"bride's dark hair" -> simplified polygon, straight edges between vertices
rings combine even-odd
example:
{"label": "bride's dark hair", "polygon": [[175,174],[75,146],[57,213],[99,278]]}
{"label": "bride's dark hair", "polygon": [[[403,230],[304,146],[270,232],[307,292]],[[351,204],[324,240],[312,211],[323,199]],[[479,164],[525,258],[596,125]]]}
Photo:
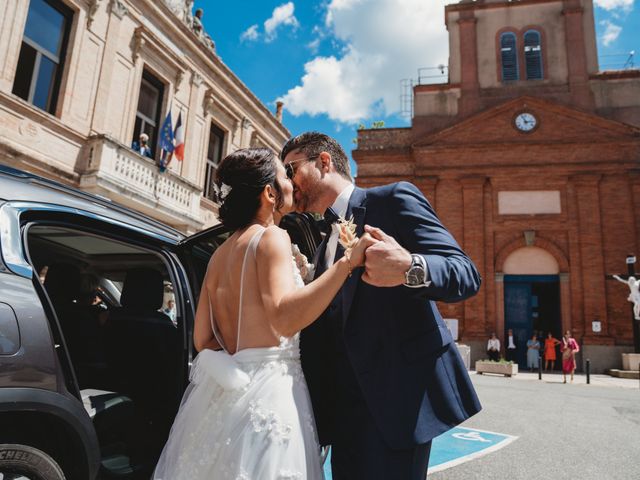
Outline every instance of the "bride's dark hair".
{"label": "bride's dark hair", "polygon": [[246,227],[254,218],[260,206],[260,195],[266,185],[270,185],[274,188],[276,196],[276,209],[281,208],[283,201],[281,188],[276,179],[277,165],[278,159],[272,150],[265,148],[250,148],[238,150],[224,158],[217,169],[215,182],[221,194],[218,218],[229,229],[236,230]]}

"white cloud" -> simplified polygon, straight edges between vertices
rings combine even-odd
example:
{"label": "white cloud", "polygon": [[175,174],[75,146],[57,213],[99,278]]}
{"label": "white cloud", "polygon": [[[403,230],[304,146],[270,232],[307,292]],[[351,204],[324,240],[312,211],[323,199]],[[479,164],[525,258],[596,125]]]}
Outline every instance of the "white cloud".
{"label": "white cloud", "polygon": [[614,24],[608,20],[604,20],[599,23],[604,26],[605,26],[605,30],[601,37],[602,44],[605,46],[608,46],[616,40],[619,36],[623,28]]}
{"label": "white cloud", "polygon": [[320,44],[320,38],[316,38],[310,42],[306,44],[307,48],[311,51],[311,53],[315,55],[318,51]]}
{"label": "white cloud", "polygon": [[242,41],[252,41],[257,40],[259,36],[258,29],[258,25],[254,24],[241,34],[240,39]]}
{"label": "white cloud", "polygon": [[415,78],[419,67],[434,67],[448,61],[448,36],[444,22],[444,5],[458,0],[332,0],[327,7],[326,29],[345,46],[340,56],[315,57],[305,65],[305,73],[298,85],[281,97],[288,111],[294,115],[308,114],[312,115],[325,114],[335,121],[353,123],[377,115],[383,115],[398,112],[400,108],[400,80],[407,78]]}
{"label": "white cloud", "polygon": [[294,14],[295,7],[293,2],[289,2],[275,8],[272,13],[272,16],[264,22],[264,26],[266,38],[267,41],[271,41],[276,38],[278,28],[282,25],[291,26],[294,30],[300,25]]}
{"label": "white cloud", "polygon": [[634,2],[634,0],[594,0],[594,4],[599,7],[608,11],[618,10],[619,9],[628,12],[632,10]]}

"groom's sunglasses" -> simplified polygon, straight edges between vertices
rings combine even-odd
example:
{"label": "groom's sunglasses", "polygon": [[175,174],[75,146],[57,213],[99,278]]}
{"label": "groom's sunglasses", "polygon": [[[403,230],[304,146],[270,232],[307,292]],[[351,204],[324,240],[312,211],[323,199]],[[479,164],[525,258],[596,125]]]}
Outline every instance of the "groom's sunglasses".
{"label": "groom's sunglasses", "polygon": [[293,180],[296,174],[296,170],[293,166],[294,164],[305,161],[310,161],[318,157],[320,155],[316,155],[308,158],[295,160],[285,164],[285,169],[286,175],[289,180]]}

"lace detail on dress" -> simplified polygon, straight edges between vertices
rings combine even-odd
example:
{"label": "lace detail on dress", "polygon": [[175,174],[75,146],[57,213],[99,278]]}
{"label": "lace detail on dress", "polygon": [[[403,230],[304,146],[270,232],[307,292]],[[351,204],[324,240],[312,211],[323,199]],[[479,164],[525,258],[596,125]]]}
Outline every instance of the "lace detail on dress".
{"label": "lace detail on dress", "polygon": [[261,399],[250,403],[249,410],[253,427],[254,433],[267,433],[267,438],[271,441],[276,441],[280,443],[287,443],[290,439],[290,435],[292,430],[292,426],[282,421],[277,413],[264,407]]}

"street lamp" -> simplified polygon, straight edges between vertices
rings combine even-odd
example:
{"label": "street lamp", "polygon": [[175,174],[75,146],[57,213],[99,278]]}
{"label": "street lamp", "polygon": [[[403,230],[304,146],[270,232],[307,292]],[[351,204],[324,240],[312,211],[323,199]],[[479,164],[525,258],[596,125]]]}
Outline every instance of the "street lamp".
{"label": "street lamp", "polygon": [[[640,321],[635,320],[635,316],[632,305],[632,327],[634,343],[634,349],[636,353],[640,353]],[[635,277],[635,268],[636,258],[634,254],[628,254],[626,258],[626,262],[628,270],[628,277]]]}

